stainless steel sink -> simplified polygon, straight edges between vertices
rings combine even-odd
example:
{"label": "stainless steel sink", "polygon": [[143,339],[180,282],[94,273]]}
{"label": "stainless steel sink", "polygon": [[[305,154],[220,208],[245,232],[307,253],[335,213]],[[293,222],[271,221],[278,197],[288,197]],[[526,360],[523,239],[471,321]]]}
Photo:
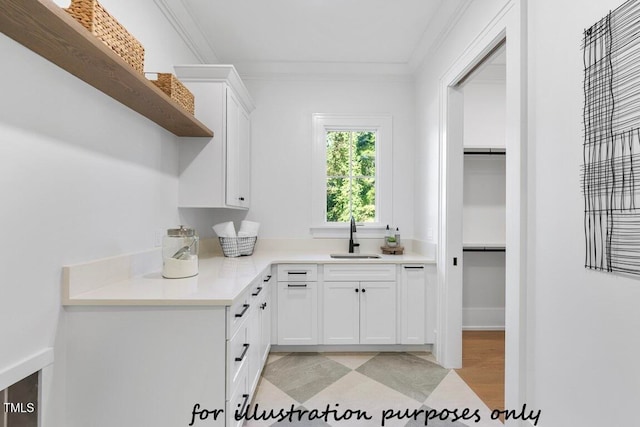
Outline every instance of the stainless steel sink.
{"label": "stainless steel sink", "polygon": [[377,259],[382,257],[378,254],[369,254],[349,253],[344,253],[340,254],[330,254],[330,257],[336,259]]}

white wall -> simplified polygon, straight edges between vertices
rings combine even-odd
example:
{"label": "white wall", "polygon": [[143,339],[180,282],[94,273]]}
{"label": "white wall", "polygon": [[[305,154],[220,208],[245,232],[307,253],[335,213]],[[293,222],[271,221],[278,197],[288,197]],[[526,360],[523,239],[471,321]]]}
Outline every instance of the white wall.
{"label": "white wall", "polygon": [[466,48],[505,4],[505,0],[484,0],[480,2],[472,2],[464,14],[442,42],[428,54],[416,75],[416,137],[417,143],[415,157],[415,209],[414,234],[416,239],[423,241],[427,247],[434,247],[438,240],[438,224],[439,162],[440,80],[448,70],[463,53]]}
{"label": "white wall", "polygon": [[[156,231],[177,224],[177,153],[176,138],[158,126],[62,70],[0,33],[0,48],[3,58],[3,77],[0,81],[0,191],[2,197],[0,219],[4,244],[0,248],[0,277],[0,372],[45,348],[55,346],[54,380],[44,392],[50,395],[49,407],[41,408],[52,425],[64,426],[64,312],[60,306],[61,266],[154,247]],[[124,0],[102,0],[102,4],[127,26],[143,43],[147,51],[148,64],[155,70],[171,70],[174,63],[195,62],[195,58],[177,38],[173,30],[151,0],[128,2]]]}
{"label": "white wall", "polygon": [[464,100],[464,148],[492,148],[505,147],[506,91],[505,81],[488,82],[475,80],[463,86]]}
{"label": "white wall", "polygon": [[257,106],[252,115],[252,206],[246,218],[262,222],[261,238],[274,239],[310,239],[311,211],[311,195],[309,191],[311,184],[312,140],[312,113],[390,113],[393,118],[393,214],[394,224],[399,227],[404,238],[411,238],[413,234],[413,188],[414,110],[413,83],[409,80],[369,79],[309,79],[283,78],[245,79],[245,83]]}
{"label": "white wall", "polygon": [[529,1],[529,81],[529,142],[533,156],[532,187],[536,192],[531,204],[533,239],[529,260],[536,282],[530,286],[530,333],[533,337],[529,351],[532,362],[528,394],[535,405],[543,409],[541,423],[544,427],[567,426],[618,426],[633,423],[640,387],[640,367],[637,361],[640,345],[638,334],[640,327],[640,280],[585,270],[584,265],[583,203],[579,180],[582,155],[583,62],[581,48],[583,31],[624,2],[620,0],[584,1],[575,0]]}

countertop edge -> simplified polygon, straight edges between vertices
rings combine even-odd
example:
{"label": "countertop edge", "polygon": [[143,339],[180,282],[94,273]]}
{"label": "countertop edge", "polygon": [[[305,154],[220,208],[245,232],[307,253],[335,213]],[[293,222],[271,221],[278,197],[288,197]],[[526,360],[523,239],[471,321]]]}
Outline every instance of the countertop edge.
{"label": "countertop edge", "polygon": [[[73,266],[63,266],[64,278],[62,285],[62,306],[68,307],[127,306],[144,306],[148,307],[173,306],[229,306],[248,289],[251,284],[267,269],[279,264],[388,264],[416,264],[435,265],[437,261],[416,254],[396,255],[384,255],[380,258],[374,259],[331,259],[327,253],[306,253],[301,254],[281,253],[266,253],[262,252],[248,257],[230,258],[219,256],[201,258],[201,262],[210,263],[231,263],[251,260],[255,271],[240,278],[234,278],[235,284],[231,289],[227,289],[225,297],[209,297],[181,298],[163,297],[157,298],[123,297],[127,292],[131,293],[134,286],[145,280],[145,276],[135,276],[124,279],[120,276],[116,281],[109,283],[101,282],[95,288],[73,294],[70,290],[72,285],[70,269],[74,268],[81,268],[86,269],[87,265],[95,264],[95,261]],[[108,294],[110,290],[118,296],[114,297],[102,296],[96,298],[96,293]],[[195,278],[195,287],[201,278]],[[148,256],[149,251],[143,251],[143,255]],[[168,285],[172,282],[162,282],[163,285]],[[133,255],[129,254],[125,256],[129,258]]]}

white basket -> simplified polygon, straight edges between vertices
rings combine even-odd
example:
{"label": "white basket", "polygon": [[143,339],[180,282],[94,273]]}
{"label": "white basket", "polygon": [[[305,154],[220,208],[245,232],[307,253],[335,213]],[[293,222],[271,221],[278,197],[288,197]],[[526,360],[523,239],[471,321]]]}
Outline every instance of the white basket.
{"label": "white basket", "polygon": [[252,236],[250,237],[219,237],[220,244],[224,255],[228,257],[248,256],[252,255],[257,240],[257,236]]}

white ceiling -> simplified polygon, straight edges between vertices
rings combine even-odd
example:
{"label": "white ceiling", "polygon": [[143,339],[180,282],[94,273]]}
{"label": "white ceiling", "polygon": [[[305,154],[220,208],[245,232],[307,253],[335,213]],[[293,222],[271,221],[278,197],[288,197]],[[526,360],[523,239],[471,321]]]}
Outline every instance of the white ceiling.
{"label": "white ceiling", "polygon": [[417,67],[431,47],[437,44],[450,25],[468,5],[469,0],[154,0],[204,62],[220,62],[257,70],[272,70],[310,66],[328,69],[343,65],[353,69],[374,68],[386,72],[410,73]]}

